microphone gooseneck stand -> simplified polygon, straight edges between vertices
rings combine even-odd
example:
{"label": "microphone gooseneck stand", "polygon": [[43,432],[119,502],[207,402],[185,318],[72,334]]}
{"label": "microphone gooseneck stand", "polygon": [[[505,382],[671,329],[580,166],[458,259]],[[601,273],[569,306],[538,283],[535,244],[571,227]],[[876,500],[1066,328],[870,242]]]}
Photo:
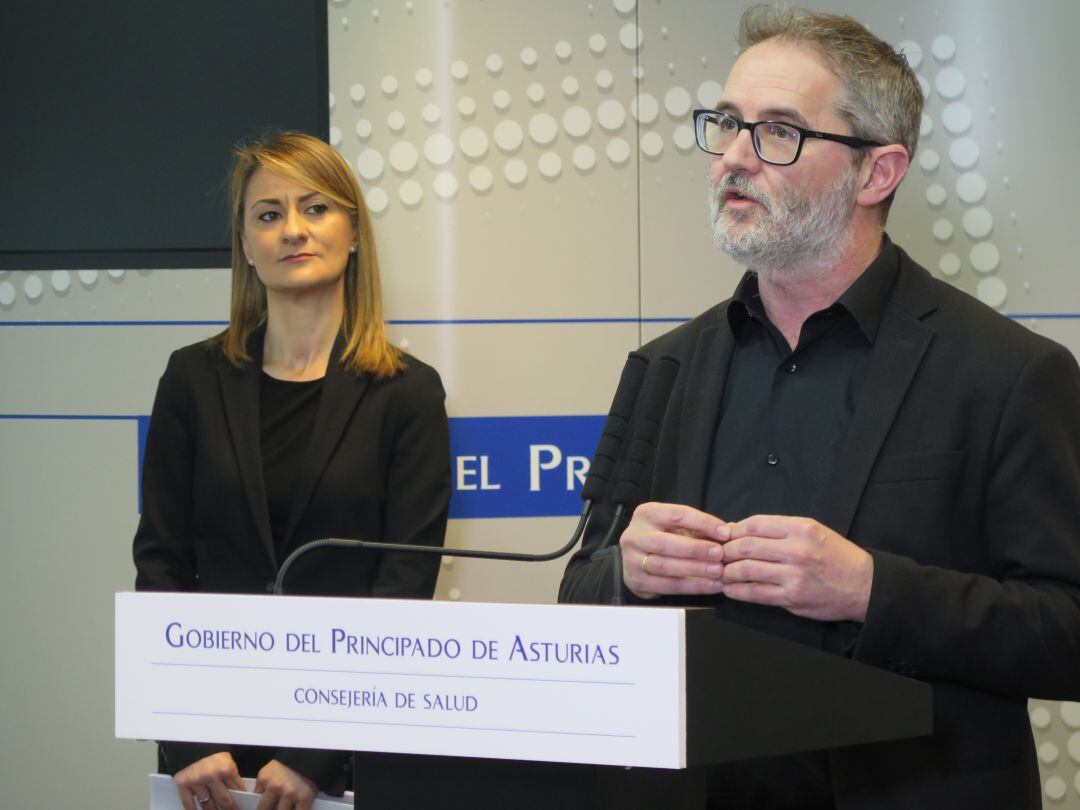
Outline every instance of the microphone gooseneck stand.
{"label": "microphone gooseneck stand", "polygon": [[296,559],[311,551],[321,548],[333,547],[424,554],[442,557],[453,557],[535,562],[549,561],[568,553],[579,541],[591,513],[593,505],[591,501],[585,504],[577,525],[569,541],[561,548],[551,552],[535,554],[486,550],[454,549],[433,546],[393,543],[341,538],[325,538],[309,542],[295,549],[286,559],[279,570],[274,586],[274,594],[280,595],[284,593],[283,586],[286,573]]}
{"label": "microphone gooseneck stand", "polygon": [[[527,562],[540,562],[553,560],[570,552],[581,539],[595,503],[605,495],[613,467],[631,417],[648,365],[648,358],[638,352],[631,352],[624,367],[609,414],[606,420],[592,465],[584,483],[581,495],[585,503],[577,525],[568,542],[562,547],[551,552],[538,554],[485,550],[447,549],[443,547],[370,541],[341,538],[325,538],[309,542],[294,550],[281,565],[274,584],[273,594],[283,595],[285,577],[289,569],[299,557],[317,549],[330,547],[424,554],[436,556]],[[608,535],[613,534],[617,521],[609,530]]]}

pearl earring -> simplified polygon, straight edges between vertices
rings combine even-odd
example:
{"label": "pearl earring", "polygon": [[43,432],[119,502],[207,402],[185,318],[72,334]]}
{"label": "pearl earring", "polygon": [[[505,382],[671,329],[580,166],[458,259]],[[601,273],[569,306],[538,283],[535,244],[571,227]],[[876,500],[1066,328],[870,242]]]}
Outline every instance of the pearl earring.
{"label": "pearl earring", "polygon": [[354,254],[358,251],[356,245],[351,245],[349,248],[349,252],[350,254]]}

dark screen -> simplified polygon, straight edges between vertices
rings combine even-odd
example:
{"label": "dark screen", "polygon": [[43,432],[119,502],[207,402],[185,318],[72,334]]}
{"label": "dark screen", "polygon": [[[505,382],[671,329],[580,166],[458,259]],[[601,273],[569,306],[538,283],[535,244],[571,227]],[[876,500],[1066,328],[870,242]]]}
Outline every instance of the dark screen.
{"label": "dark screen", "polygon": [[0,269],[15,269],[227,266],[229,241],[227,176],[235,143],[270,128],[293,129],[328,137],[327,16],[325,0],[186,0],[169,3],[140,0],[4,0],[0,5],[0,111],[0,154],[5,162],[0,187]]}

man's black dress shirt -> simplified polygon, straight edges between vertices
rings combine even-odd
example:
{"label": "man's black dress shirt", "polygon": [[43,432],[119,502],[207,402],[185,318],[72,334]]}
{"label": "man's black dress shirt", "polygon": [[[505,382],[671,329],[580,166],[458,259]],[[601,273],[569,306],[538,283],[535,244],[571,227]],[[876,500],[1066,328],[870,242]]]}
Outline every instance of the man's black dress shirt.
{"label": "man's black dress shirt", "polygon": [[[830,485],[829,476],[836,449],[853,422],[854,409],[890,288],[898,272],[898,256],[887,238],[878,257],[833,305],[807,318],[794,350],[767,317],[759,293],[756,275],[748,272],[738,286],[727,314],[736,345],[726,379],[715,382],[725,387],[711,453],[703,509],[731,523],[756,514],[811,516],[819,495]],[[746,810],[813,810],[834,807],[826,757],[822,751],[729,764],[715,768],[710,778],[710,806]],[[795,616],[782,609],[718,598],[715,605],[721,618],[816,647],[821,646],[824,624]]]}

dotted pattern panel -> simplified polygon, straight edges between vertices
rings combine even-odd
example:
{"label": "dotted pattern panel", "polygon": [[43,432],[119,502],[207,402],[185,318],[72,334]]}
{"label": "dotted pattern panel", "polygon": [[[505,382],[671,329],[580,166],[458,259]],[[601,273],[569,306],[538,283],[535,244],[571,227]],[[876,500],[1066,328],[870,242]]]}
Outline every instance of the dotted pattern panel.
{"label": "dotted pattern panel", "polygon": [[1035,737],[1040,772],[1043,782],[1044,808],[1080,808],[1080,703],[1032,700],[1029,705],[1029,712]]}

